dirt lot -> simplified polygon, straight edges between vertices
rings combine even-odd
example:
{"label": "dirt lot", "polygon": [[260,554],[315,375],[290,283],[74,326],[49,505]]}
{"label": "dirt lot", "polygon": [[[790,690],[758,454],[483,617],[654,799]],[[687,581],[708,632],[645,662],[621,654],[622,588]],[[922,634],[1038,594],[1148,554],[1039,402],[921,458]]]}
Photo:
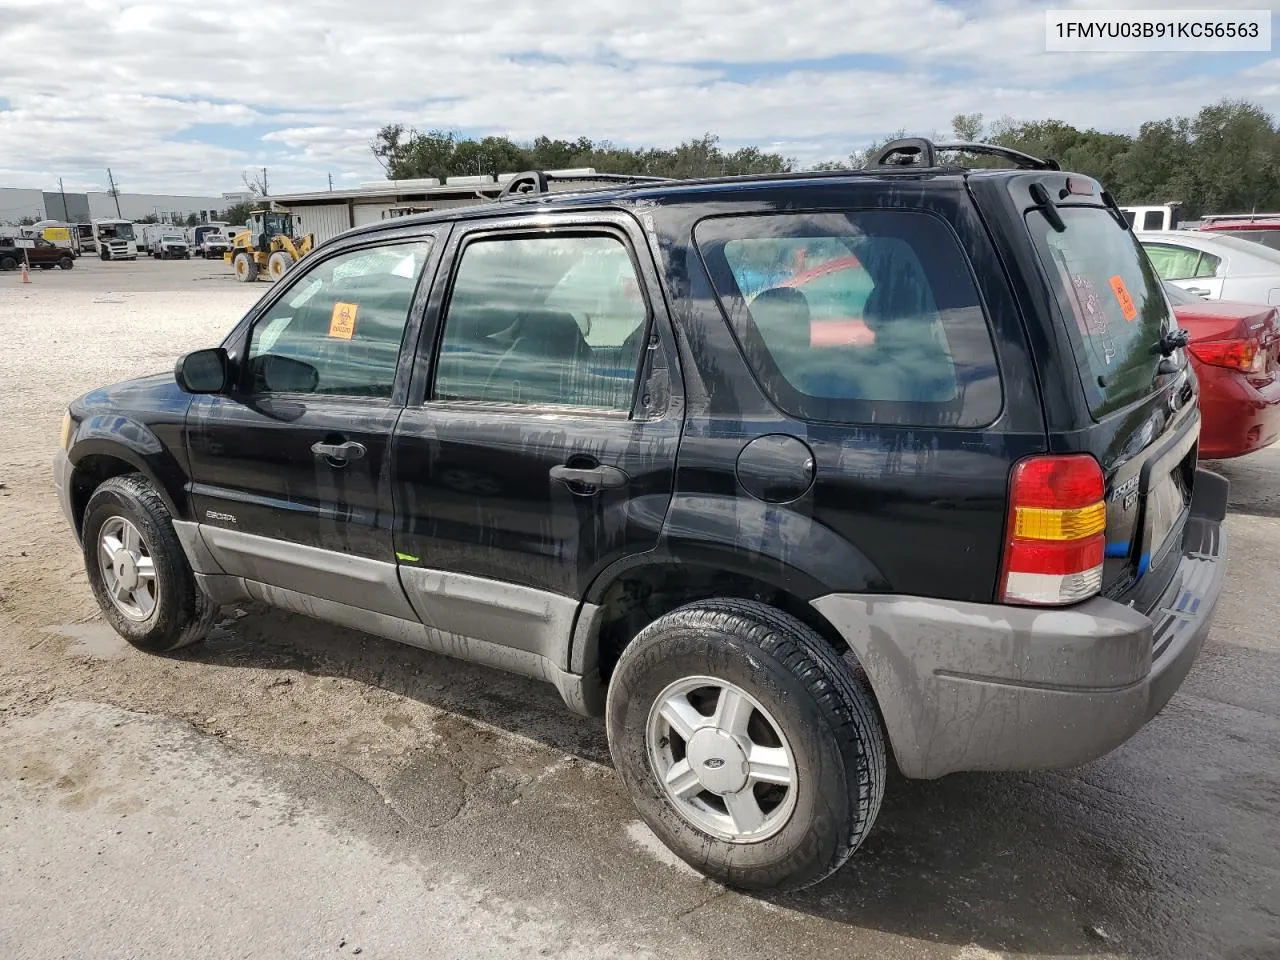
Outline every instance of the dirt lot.
{"label": "dirt lot", "polygon": [[237,285],[219,262],[105,263],[84,258],[72,272],[36,272],[29,286],[0,273],[0,397],[9,413],[0,463],[0,536],[8,566],[0,583],[0,939],[4,957],[242,956],[313,957],[325,952],[381,957],[678,956],[682,958],[1108,956],[1272,958],[1280,955],[1280,647],[1275,583],[1280,564],[1279,454],[1267,452],[1232,465],[1231,574],[1214,634],[1184,689],[1145,731],[1113,755],[1077,771],[1015,776],[953,776],[931,784],[891,780],[880,821],[855,862],[832,881],[804,894],[764,901],[727,892],[676,864],[637,821],[609,765],[601,724],[568,715],[551,688],[301,618],[251,607],[230,611],[209,642],[174,657],[143,656],[124,645],[99,619],[76,546],[57,507],[49,469],[65,402],[93,386],[169,368],[182,350],[214,344],[267,287]]}

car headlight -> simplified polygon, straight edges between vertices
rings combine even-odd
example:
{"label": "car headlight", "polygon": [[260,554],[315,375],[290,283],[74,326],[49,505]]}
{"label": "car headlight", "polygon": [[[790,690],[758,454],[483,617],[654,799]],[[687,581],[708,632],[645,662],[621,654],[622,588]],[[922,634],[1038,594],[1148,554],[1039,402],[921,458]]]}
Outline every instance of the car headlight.
{"label": "car headlight", "polygon": [[69,410],[65,412],[62,420],[60,438],[61,448],[65,451],[69,449],[73,433],[74,423]]}

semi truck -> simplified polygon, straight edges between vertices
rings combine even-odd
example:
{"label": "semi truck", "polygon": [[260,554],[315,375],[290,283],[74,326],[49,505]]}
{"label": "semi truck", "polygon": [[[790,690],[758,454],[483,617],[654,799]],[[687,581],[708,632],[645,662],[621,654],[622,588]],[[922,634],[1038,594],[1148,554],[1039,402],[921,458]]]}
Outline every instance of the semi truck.
{"label": "semi truck", "polygon": [[135,225],[130,221],[121,219],[102,218],[92,221],[93,232],[100,260],[136,260],[138,256]]}

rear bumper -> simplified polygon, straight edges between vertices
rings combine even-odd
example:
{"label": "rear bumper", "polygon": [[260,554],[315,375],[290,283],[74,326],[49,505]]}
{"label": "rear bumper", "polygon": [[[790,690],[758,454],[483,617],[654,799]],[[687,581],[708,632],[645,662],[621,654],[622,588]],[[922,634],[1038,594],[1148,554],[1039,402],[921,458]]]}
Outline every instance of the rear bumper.
{"label": "rear bumper", "polygon": [[1131,737],[1166,704],[1186,677],[1207,636],[1225,573],[1225,543],[1222,526],[1228,484],[1222,478],[1199,470],[1191,516],[1185,528],[1180,564],[1164,594],[1146,614],[1111,600],[1095,598],[1070,608],[1049,610],[896,596],[832,594],[812,602],[841,632],[863,665],[876,695],[899,766],[907,777],[930,778],[964,770],[1030,770],[1073,766],[1102,756]]}

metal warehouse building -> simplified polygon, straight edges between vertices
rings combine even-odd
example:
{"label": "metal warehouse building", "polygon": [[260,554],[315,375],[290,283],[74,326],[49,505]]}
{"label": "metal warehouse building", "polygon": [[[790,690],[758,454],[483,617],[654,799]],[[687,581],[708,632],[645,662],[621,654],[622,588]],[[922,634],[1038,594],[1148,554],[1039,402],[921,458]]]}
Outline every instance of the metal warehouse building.
{"label": "metal warehouse building", "polygon": [[[406,215],[472,205],[496,198],[504,187],[517,174],[505,173],[495,177],[487,175],[452,177],[443,182],[434,178],[366,182],[353,189],[275,195],[270,198],[276,207],[293,214],[298,234],[312,233],[319,243],[348,229]],[[590,178],[596,171],[590,168],[568,170],[546,171],[549,175],[576,178],[567,182],[551,182],[550,189],[555,192],[577,190],[596,185],[605,185],[603,181],[593,184]]]}

